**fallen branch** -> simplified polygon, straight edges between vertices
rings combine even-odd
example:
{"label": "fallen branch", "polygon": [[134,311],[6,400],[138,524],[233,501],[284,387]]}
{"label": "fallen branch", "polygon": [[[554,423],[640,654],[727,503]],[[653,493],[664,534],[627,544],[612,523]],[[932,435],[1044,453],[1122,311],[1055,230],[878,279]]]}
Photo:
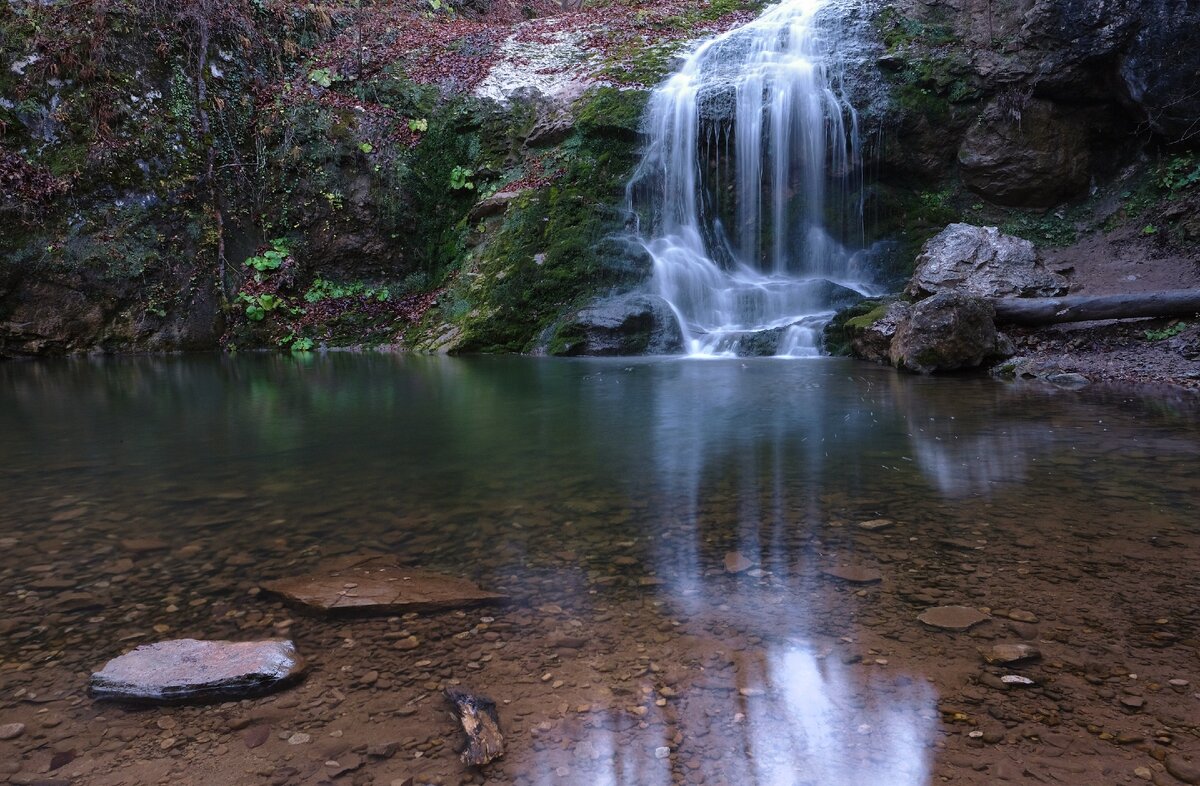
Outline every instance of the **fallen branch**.
{"label": "fallen branch", "polygon": [[487,697],[471,694],[455,689],[446,689],[445,697],[454,705],[456,713],[467,738],[467,744],[460,757],[464,764],[475,766],[482,766],[503,755],[503,736],[500,730],[495,702]]}
{"label": "fallen branch", "polygon": [[1096,296],[1080,295],[1055,298],[1018,298],[993,300],[997,323],[1033,326],[1082,321],[1155,317],[1187,317],[1200,313],[1200,289]]}

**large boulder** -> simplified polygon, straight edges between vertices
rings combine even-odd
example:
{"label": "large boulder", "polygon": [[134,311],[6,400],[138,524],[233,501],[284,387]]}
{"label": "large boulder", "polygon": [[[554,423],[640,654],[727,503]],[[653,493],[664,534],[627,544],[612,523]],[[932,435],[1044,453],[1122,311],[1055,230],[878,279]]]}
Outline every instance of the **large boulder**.
{"label": "large boulder", "polygon": [[898,329],[911,318],[912,306],[904,301],[895,301],[859,317],[847,321],[845,329],[849,339],[851,353],[856,357],[887,365],[891,359],[891,347]]}
{"label": "large boulder", "polygon": [[918,298],[952,290],[983,298],[1030,297],[1049,297],[1064,294],[1067,290],[1067,282],[1062,276],[1044,267],[1034,246],[1030,241],[1003,234],[996,228],[957,223],[949,226],[926,243],[917,258],[915,271],[905,290],[910,297]]}
{"label": "large boulder", "polygon": [[681,328],[669,304],[661,297],[643,293],[630,293],[607,298],[588,306],[569,316],[553,331],[547,346],[549,354],[564,356],[620,356],[677,354],[683,352],[683,337]]}
{"label": "large boulder", "polygon": [[1086,126],[1049,101],[1025,98],[1022,94],[1009,92],[994,100],[967,133],[960,146],[958,158],[964,181],[969,189],[996,204],[1021,207],[1050,207],[1086,191],[1090,181],[1090,143]]}
{"label": "large boulder", "polygon": [[909,318],[898,325],[890,345],[890,358],[893,365],[902,370],[925,374],[978,367],[987,360],[1007,356],[1012,352],[1010,343],[998,334],[994,322],[994,309],[987,300],[958,292],[946,291],[913,305]]}

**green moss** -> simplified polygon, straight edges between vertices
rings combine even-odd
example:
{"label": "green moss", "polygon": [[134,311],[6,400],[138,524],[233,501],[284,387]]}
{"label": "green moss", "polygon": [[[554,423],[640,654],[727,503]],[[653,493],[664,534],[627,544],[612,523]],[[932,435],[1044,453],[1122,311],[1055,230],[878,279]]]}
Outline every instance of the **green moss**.
{"label": "green moss", "polygon": [[1078,236],[1075,223],[1071,214],[1057,211],[1046,213],[1015,211],[1010,212],[1010,217],[999,226],[1002,232],[1024,238],[1041,247],[1062,247],[1070,245],[1076,241]]}
{"label": "green moss", "polygon": [[837,356],[851,356],[851,340],[860,334],[884,316],[892,300],[882,300],[875,299],[861,301],[838,312],[825,327],[823,337],[825,352]]}
{"label": "green moss", "polygon": [[607,86],[591,90],[577,102],[575,109],[577,130],[582,134],[587,135],[599,134],[613,134],[628,138],[637,134],[650,94],[644,90],[622,89]]}
{"label": "green moss", "polygon": [[884,316],[887,310],[887,305],[885,304],[876,307],[866,313],[859,316],[848,319],[844,322],[845,329],[853,333],[860,333],[864,331]]}
{"label": "green moss", "polygon": [[[620,208],[625,184],[636,162],[636,127],[646,95],[637,92],[603,88],[591,90],[575,106],[578,118],[573,135],[540,160],[543,171],[561,173],[550,185],[530,191],[509,204],[503,216],[491,219],[481,244],[466,254],[447,300],[459,304],[456,314],[442,313],[462,329],[459,351],[526,351],[549,323],[600,291],[629,286],[643,279],[648,269],[643,258],[614,236],[623,230],[625,215]],[[575,340],[567,334],[558,338],[560,345]]]}

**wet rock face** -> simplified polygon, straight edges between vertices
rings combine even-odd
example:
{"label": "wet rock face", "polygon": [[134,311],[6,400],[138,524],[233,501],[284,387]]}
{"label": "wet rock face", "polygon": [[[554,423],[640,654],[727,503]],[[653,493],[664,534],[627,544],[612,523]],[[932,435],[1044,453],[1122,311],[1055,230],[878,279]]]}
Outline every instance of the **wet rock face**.
{"label": "wet rock face", "polygon": [[1064,278],[1044,267],[1033,244],[1027,240],[1003,234],[995,227],[981,227],[959,223],[950,225],[926,243],[917,258],[915,271],[905,291],[910,296],[918,298],[944,291],[953,290],[984,298],[1029,297],[1048,297],[1065,294],[1068,285]]}
{"label": "wet rock face", "polygon": [[565,356],[612,356],[677,354],[683,350],[683,336],[678,322],[666,301],[655,295],[634,293],[605,299],[573,314],[559,327],[549,345],[550,354]]}
{"label": "wet rock face", "polygon": [[145,703],[172,703],[225,701],[263,695],[297,681],[304,674],[305,662],[297,653],[291,641],[269,640],[253,642],[207,641],[191,639],[180,639],[140,646],[110,661],[91,677],[90,692],[97,699]]}
{"label": "wet rock face", "polygon": [[979,367],[986,359],[1004,356],[1012,351],[997,333],[994,322],[994,309],[987,300],[955,292],[942,292],[915,305],[908,320],[898,327],[890,348],[890,359],[897,368],[923,374]]}
{"label": "wet rock face", "polygon": [[1090,176],[1090,158],[1088,134],[1082,123],[1070,117],[1053,103],[1043,100],[1027,100],[1007,94],[988,105],[982,116],[966,134],[959,150],[958,159],[965,184],[974,192],[994,203],[1010,206],[1049,207],[1078,195],[1088,187]]}
{"label": "wet rock face", "polygon": [[1120,65],[1120,74],[1130,98],[1142,107],[1151,126],[1170,141],[1193,137],[1199,129],[1197,123],[1200,118],[1200,92],[1197,88],[1197,75],[1200,71],[1200,7],[1194,3],[1177,0],[1159,0],[1145,4],[1152,8],[1147,15],[1151,21],[1141,26]]}

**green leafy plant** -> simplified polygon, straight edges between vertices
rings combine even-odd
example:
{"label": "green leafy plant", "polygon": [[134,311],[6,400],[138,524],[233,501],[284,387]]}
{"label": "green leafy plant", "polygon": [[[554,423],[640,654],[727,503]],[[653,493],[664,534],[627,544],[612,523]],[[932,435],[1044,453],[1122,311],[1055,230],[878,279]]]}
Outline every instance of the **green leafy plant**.
{"label": "green leafy plant", "polygon": [[245,261],[246,266],[252,268],[258,273],[279,269],[290,253],[286,239],[278,238],[271,241],[271,248],[261,254],[252,256]]}
{"label": "green leafy plant", "polygon": [[410,119],[408,122],[408,127],[411,132],[418,133],[425,133],[428,129],[428,120],[424,118],[419,119]]}
{"label": "green leafy plant", "polygon": [[362,282],[339,283],[320,278],[316,278],[304,295],[305,302],[315,303],[327,300],[363,296],[384,302],[390,299],[391,293],[387,287],[369,287]]}
{"label": "green leafy plant", "polygon": [[315,348],[315,342],[309,337],[298,336],[293,332],[280,339],[279,343],[281,347],[289,349],[293,352],[308,352]]}
{"label": "green leafy plant", "polygon": [[460,166],[455,166],[451,172],[450,177],[450,187],[455,190],[473,190],[476,186],[471,180],[474,174],[473,170]]}
{"label": "green leafy plant", "polygon": [[368,142],[362,142],[359,146],[360,151],[366,154],[370,154],[373,150],[373,146]]}
{"label": "green leafy plant", "polygon": [[273,294],[250,295],[243,292],[239,294],[238,301],[245,304],[245,315],[252,321],[263,321],[268,313],[277,309],[284,304],[283,299]]}
{"label": "green leafy plant", "polygon": [[1176,336],[1183,332],[1187,327],[1187,323],[1180,321],[1158,330],[1145,330],[1145,338],[1150,341],[1159,341],[1171,338]]}
{"label": "green leafy plant", "polygon": [[1158,170],[1158,185],[1174,194],[1200,184],[1200,158],[1193,154],[1183,156],[1176,156]]}
{"label": "green leafy plant", "polygon": [[1143,227],[1140,234],[1147,236],[1151,236],[1157,234],[1158,229],[1154,224],[1150,224]]}
{"label": "green leafy plant", "polygon": [[309,72],[309,81],[324,88],[329,88],[337,78],[335,74],[328,68],[319,68]]}

